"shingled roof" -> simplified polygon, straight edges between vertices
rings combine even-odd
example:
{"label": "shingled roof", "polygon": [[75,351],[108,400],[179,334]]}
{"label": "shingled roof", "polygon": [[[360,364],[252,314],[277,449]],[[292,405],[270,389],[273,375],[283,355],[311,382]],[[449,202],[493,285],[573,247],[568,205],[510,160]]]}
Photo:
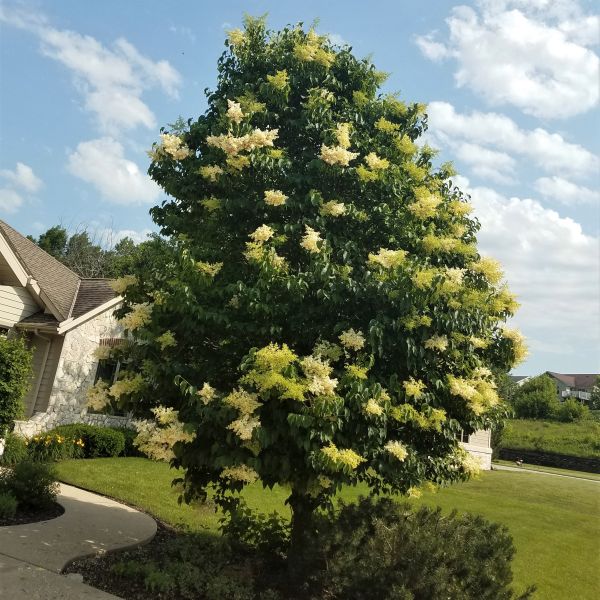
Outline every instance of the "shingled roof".
{"label": "shingled roof", "polygon": [[594,387],[598,374],[564,374],[548,371],[547,373],[564,383],[566,385],[580,389],[586,390],[590,390]]}
{"label": "shingled roof", "polygon": [[[61,321],[65,320],[70,317],[77,318],[105,303],[116,295],[110,286],[109,279],[90,279],[82,278],[59,261],[4,222],[0,219],[0,233],[5,239],[26,272],[36,280],[40,288],[54,306],[57,311]],[[31,316],[39,318],[39,314]]]}

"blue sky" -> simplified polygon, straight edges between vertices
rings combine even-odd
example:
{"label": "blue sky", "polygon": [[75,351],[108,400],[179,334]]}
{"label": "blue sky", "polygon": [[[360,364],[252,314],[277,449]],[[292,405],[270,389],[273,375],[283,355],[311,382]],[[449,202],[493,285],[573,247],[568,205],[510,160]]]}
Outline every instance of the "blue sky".
{"label": "blue sky", "polygon": [[386,91],[400,91],[404,100],[428,102],[430,128],[426,141],[440,149],[440,160],[453,160],[460,174],[456,181],[471,194],[481,224],[480,249],[504,262],[508,282],[523,304],[515,321],[529,339],[530,357],[516,372],[529,374],[549,370],[568,372],[600,371],[599,120],[599,20],[591,2],[568,0],[479,0],[463,3],[438,0],[357,2],[353,0],[220,2],[145,0],[86,2],[75,0],[20,2],[0,1],[0,217],[24,233],[36,235],[58,222],[74,231],[85,226],[103,240],[116,240],[127,234],[139,239],[154,228],[147,211],[164,197],[146,175],[148,150],[161,127],[181,116],[194,118],[206,108],[203,90],[215,86],[217,61],[228,29],[240,26],[244,12],[255,15],[267,14],[272,29],[300,21],[309,24],[318,19],[317,29],[341,43],[348,42],[359,56],[370,55],[379,69],[390,73]]}

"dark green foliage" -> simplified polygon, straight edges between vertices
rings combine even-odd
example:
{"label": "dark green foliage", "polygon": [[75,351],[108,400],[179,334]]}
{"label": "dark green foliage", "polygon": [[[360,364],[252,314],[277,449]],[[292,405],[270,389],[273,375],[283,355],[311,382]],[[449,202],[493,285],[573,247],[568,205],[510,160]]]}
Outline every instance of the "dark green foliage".
{"label": "dark green foliage", "polygon": [[[233,553],[228,546],[219,540],[209,539],[205,536],[191,534],[171,539],[164,545],[160,560],[148,560],[124,559],[113,567],[115,575],[136,580],[142,580],[148,592],[154,594],[169,593],[178,598],[189,600],[204,598],[208,600],[260,600],[261,595],[254,592],[254,580],[251,572],[244,563],[244,558]],[[277,596],[271,596],[272,600],[277,600]]]}
{"label": "dark green foliage", "polygon": [[13,465],[27,458],[28,454],[28,447],[25,439],[24,438],[13,433],[9,433],[6,437],[6,443],[3,455],[0,458],[0,465]]}
{"label": "dark green foliage", "polygon": [[0,437],[3,437],[10,428],[14,420],[21,416],[23,410],[22,401],[29,387],[30,383],[32,352],[26,347],[24,338],[18,337],[9,338],[0,334]]}
{"label": "dark green foliage", "polygon": [[559,406],[556,415],[559,420],[565,422],[573,422],[589,417],[590,409],[574,398],[566,398]]}
{"label": "dark green foliage", "polygon": [[146,456],[134,445],[134,441],[137,436],[137,431],[132,429],[126,428],[115,429],[122,433],[124,437],[124,447],[123,451],[121,455],[127,457],[137,457]]}
{"label": "dark green foliage", "polygon": [[600,374],[596,379],[594,386],[591,391],[590,401],[589,406],[591,410],[600,410]]}
{"label": "dark green foliage", "polygon": [[83,450],[83,458],[112,457],[123,455],[125,448],[125,435],[123,430],[86,424],[76,423],[67,425],[60,426],[48,432],[58,434],[67,438],[74,439],[82,439],[84,443]]}
{"label": "dark green foliage", "polygon": [[23,461],[0,473],[0,493],[9,493],[13,494],[21,508],[36,509],[43,509],[55,502],[58,491],[58,485],[56,481],[56,474],[52,465],[46,463]]}
{"label": "dark green foliage", "polygon": [[14,495],[10,492],[5,491],[5,492],[0,491],[0,519],[9,519],[15,516],[18,506],[18,502]]}
{"label": "dark green foliage", "polygon": [[556,385],[552,378],[547,375],[541,375],[525,382],[516,392],[513,400],[515,412],[517,417],[521,418],[542,419],[553,418],[556,414],[559,407]]}
{"label": "dark green foliage", "polygon": [[389,499],[372,500],[363,498],[356,504],[343,506],[334,519],[322,518],[318,537],[309,551],[321,561],[314,562],[315,570],[311,577],[314,588],[312,598],[364,600],[504,600],[516,598],[523,599],[531,597],[532,590],[517,596],[510,586],[512,580],[511,561],[515,552],[511,538],[506,527],[491,523],[478,516],[452,514],[444,516],[439,509],[422,507],[415,512],[409,504],[398,504]]}

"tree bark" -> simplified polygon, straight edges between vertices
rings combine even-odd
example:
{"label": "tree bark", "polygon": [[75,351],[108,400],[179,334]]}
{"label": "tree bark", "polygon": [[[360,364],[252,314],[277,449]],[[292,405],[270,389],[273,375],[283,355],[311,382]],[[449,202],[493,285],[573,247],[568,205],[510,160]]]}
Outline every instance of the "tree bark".
{"label": "tree bark", "polygon": [[313,533],[314,522],[313,514],[316,507],[313,499],[293,491],[288,501],[292,511],[291,526],[291,534],[290,545],[288,555],[288,566],[291,579],[295,585],[301,584],[304,580],[304,576],[306,564],[310,557],[308,554],[311,537]]}

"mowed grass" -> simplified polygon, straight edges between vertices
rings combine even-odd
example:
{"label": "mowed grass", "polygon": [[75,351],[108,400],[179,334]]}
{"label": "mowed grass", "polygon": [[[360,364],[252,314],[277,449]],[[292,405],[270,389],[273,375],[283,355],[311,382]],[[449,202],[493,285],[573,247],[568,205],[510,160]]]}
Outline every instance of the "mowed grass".
{"label": "mowed grass", "polygon": [[[513,566],[516,588],[521,590],[531,583],[537,584],[539,600],[561,600],[565,598],[590,599],[598,597],[600,590],[600,483],[571,478],[552,477],[526,472],[493,471],[484,473],[480,479],[441,490],[436,494],[426,493],[418,500],[411,501],[415,505],[422,503],[432,506],[441,506],[444,511],[455,510],[479,514],[492,521],[505,524],[512,534],[517,551]],[[62,481],[116,498],[141,509],[172,525],[187,527],[196,531],[217,532],[219,517],[212,508],[200,505],[190,506],[176,504],[179,492],[170,485],[177,473],[164,464],[138,458],[117,458],[113,459],[73,460],[57,464]],[[289,516],[289,511],[284,504],[287,493],[285,489],[264,490],[256,484],[247,488],[244,495],[249,505],[264,512],[277,511]],[[341,496],[347,501],[352,501],[368,490],[360,488],[347,488]]]}
{"label": "mowed grass", "polygon": [[553,467],[524,463],[520,467],[516,467],[515,461],[494,459],[493,464],[495,465],[508,466],[514,468],[518,468],[521,470],[540,471],[540,472],[553,474],[577,478],[584,479],[589,479],[600,482],[600,474],[582,471],[577,471]]}
{"label": "mowed grass", "polygon": [[522,419],[516,419],[507,421],[500,447],[528,450],[537,450],[591,458],[600,458],[600,422],[595,419],[588,419],[572,423],[560,423],[562,422]]}

